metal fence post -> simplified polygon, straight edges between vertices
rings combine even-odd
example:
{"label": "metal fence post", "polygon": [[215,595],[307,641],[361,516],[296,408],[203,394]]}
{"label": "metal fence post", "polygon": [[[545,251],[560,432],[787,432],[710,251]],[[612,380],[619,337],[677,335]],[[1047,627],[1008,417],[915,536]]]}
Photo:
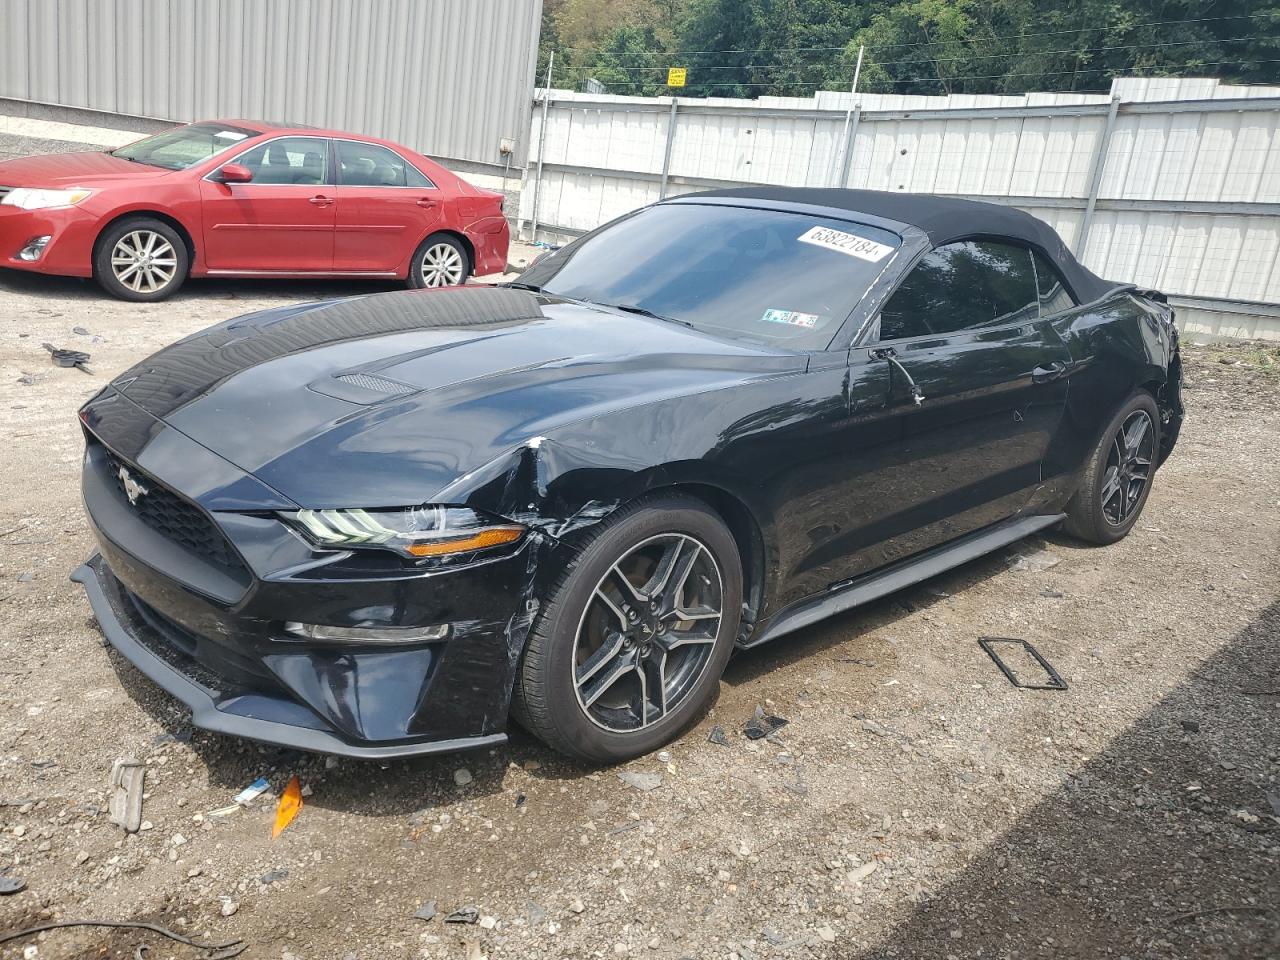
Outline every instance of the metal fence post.
{"label": "metal fence post", "polygon": [[854,145],[860,120],[861,105],[857,104],[847,116],[844,138],[843,153],[839,180],[836,186],[840,188],[847,188]]}
{"label": "metal fence post", "polygon": [[1073,252],[1078,260],[1083,258],[1109,151],[1109,145],[1116,121],[1120,101],[1118,96],[1112,96],[1103,132],[1094,155],[1090,177],[1090,184],[1085,209]]}
{"label": "metal fence post", "polygon": [[659,199],[665,199],[677,121],[678,99],[673,96],[671,101],[668,126],[659,192]]}
{"label": "metal fence post", "polygon": [[539,208],[540,190],[542,179],[551,84],[554,61],[554,50],[549,56],[542,107],[538,146],[538,154],[532,205],[531,228],[529,238],[530,242],[535,242],[539,219]]}

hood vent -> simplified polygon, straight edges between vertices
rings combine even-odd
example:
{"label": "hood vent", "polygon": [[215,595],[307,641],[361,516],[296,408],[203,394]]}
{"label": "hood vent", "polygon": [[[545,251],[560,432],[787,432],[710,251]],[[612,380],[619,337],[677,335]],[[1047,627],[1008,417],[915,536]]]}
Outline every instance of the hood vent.
{"label": "hood vent", "polygon": [[334,379],[355,388],[389,395],[402,395],[415,392],[415,388],[406,384],[364,373],[354,373],[338,375]]}

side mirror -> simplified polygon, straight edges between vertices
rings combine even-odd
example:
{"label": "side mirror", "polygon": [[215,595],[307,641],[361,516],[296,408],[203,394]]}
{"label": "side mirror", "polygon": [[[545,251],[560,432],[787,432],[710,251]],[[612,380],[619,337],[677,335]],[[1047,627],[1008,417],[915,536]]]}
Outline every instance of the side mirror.
{"label": "side mirror", "polygon": [[234,163],[228,163],[221,167],[218,172],[219,178],[223,183],[246,183],[252,181],[253,175],[251,171],[246,167],[242,165]]}

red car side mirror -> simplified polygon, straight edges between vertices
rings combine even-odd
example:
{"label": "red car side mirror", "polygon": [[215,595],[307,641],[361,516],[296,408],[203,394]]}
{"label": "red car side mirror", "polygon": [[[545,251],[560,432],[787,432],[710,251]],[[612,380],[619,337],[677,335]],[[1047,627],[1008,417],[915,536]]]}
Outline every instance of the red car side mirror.
{"label": "red car side mirror", "polygon": [[228,163],[221,167],[218,172],[221,182],[228,183],[246,183],[252,181],[253,175],[251,171],[246,167],[242,165],[234,163]]}

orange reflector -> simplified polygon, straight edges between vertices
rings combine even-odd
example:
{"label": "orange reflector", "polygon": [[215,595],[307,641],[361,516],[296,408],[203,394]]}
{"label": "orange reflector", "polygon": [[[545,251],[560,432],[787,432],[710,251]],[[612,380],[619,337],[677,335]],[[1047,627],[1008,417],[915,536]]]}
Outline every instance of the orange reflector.
{"label": "orange reflector", "polygon": [[486,548],[511,543],[519,539],[524,532],[523,528],[515,527],[485,529],[471,536],[441,541],[418,543],[407,546],[405,551],[415,557],[431,557]]}
{"label": "orange reflector", "polygon": [[303,805],[299,779],[295,773],[290,779],[279,801],[271,838],[275,839],[296,817]]}

